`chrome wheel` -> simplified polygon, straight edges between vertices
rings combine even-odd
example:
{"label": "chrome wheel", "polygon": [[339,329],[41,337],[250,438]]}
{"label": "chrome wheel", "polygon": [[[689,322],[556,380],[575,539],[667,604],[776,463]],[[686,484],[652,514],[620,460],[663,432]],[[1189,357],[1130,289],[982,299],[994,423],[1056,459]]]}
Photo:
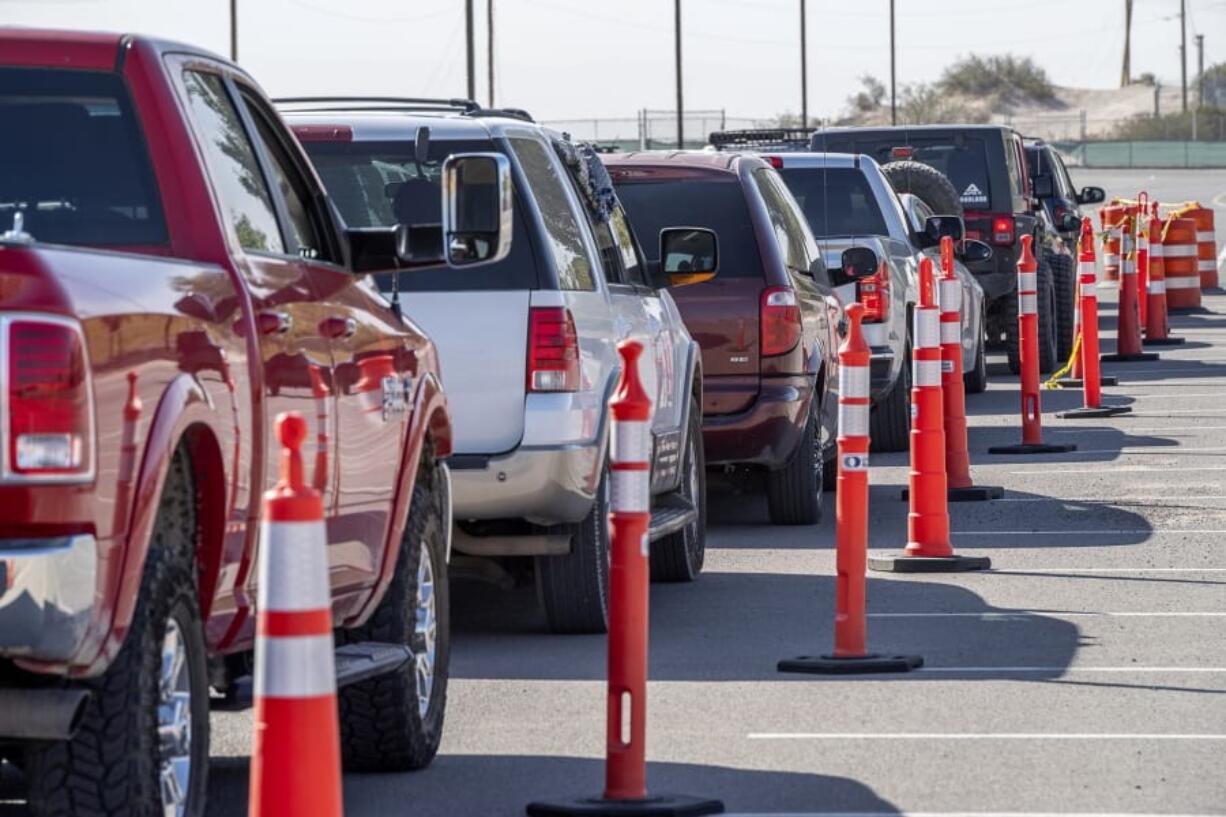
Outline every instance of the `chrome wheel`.
{"label": "chrome wheel", "polygon": [[437,640],[437,613],[434,582],[434,571],[430,549],[422,543],[417,573],[417,592],[414,640],[417,650],[415,657],[416,682],[419,713],[424,720],[430,707],[434,683]]}
{"label": "chrome wheel", "polygon": [[162,645],[159,678],[157,719],[159,746],[159,784],[164,817],[182,817],[186,813],[191,772],[192,726],[192,694],[186,647],[182,631],[175,620],[171,619],[167,623]]}

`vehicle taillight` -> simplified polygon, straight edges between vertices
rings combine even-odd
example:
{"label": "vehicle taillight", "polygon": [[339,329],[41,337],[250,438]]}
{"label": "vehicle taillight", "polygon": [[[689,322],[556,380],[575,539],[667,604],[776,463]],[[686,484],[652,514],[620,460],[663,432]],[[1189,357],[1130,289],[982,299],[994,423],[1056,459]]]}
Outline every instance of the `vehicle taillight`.
{"label": "vehicle taillight", "polygon": [[799,340],[801,333],[801,319],[796,293],[789,287],[769,287],[761,293],[760,310],[760,355],[765,357],[783,354],[794,348]]}
{"label": "vehicle taillight", "polygon": [[860,279],[857,285],[858,302],[864,307],[864,313],[863,322],[868,323],[876,323],[888,321],[890,302],[890,281],[887,267],[882,263],[878,272],[870,276]]}
{"label": "vehicle taillight", "polygon": [[529,313],[529,327],[526,387],[529,392],[571,392],[578,391],[580,380],[579,349],[577,335],[572,315],[565,307],[533,307]]}
{"label": "vehicle taillight", "polygon": [[52,478],[91,477],[93,470],[93,423],[87,366],[82,334],[74,324],[56,320],[22,317],[5,321],[6,361],[7,429],[5,471],[13,478]]}
{"label": "vehicle taillight", "polygon": [[1013,243],[1015,239],[1015,227],[1013,218],[1010,216],[998,216],[993,218],[992,223],[992,237],[993,243],[1000,245],[1009,245]]}
{"label": "vehicle taillight", "polygon": [[774,169],[778,170],[784,168],[784,162],[782,157],[772,155],[763,157]]}
{"label": "vehicle taillight", "polygon": [[891,158],[896,159],[902,159],[906,160],[912,158],[914,154],[914,148],[910,146],[896,146],[891,149]]}

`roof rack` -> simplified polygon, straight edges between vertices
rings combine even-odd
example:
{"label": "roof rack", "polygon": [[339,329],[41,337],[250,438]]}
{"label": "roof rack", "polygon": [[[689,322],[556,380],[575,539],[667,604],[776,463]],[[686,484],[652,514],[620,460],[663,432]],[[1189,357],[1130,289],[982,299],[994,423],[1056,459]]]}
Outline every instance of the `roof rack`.
{"label": "roof rack", "polygon": [[478,106],[477,108],[464,111],[463,115],[471,117],[500,117],[517,119],[528,122],[536,122],[533,118],[526,110],[518,108],[485,108]]}
{"label": "roof rack", "polygon": [[280,106],[302,106],[321,111],[457,111],[463,113],[470,113],[481,109],[479,104],[472,100],[460,98],[437,99],[432,98],[357,96],[309,96],[307,97],[294,97],[274,98],[273,102]]}
{"label": "roof rack", "polygon": [[786,150],[808,150],[813,129],[805,128],[766,128],[758,129],[731,130],[712,132],[709,136],[710,143],[718,150],[738,147],[743,148]]}

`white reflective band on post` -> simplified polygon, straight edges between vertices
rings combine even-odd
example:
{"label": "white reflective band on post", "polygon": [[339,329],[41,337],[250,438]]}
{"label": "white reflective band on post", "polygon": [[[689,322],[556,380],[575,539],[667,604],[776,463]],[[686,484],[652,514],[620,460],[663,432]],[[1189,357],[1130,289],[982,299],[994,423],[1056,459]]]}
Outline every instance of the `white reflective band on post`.
{"label": "white reflective band on post", "polygon": [[1037,293],[1019,293],[1019,305],[1020,313],[1028,315],[1037,313]]}
{"label": "white reflective band on post", "polygon": [[952,344],[956,344],[960,343],[960,324],[957,322],[951,322],[947,321],[940,324],[940,337],[942,345]]}
{"label": "white reflective band on post", "polygon": [[1093,280],[1097,280],[1097,271],[1095,263],[1092,261],[1079,261],[1078,271],[1083,283],[1087,277],[1089,277]]}
{"label": "white reflective band on post", "polygon": [[296,698],[318,697],[335,694],[334,642],[331,634],[283,637],[261,637],[256,640],[254,692],[257,697]]}
{"label": "white reflective band on post", "polygon": [[299,611],[331,608],[331,594],[327,563],[327,546],[324,522],[276,522],[267,520],[261,523],[258,576],[265,577],[258,589],[259,609],[271,611]]}
{"label": "white reflective band on post", "polygon": [[868,398],[870,394],[870,368],[866,366],[856,366],[845,365],[840,369],[839,389],[841,398]]}
{"label": "white reflective band on post", "polygon": [[939,314],[935,309],[925,308],[919,308],[914,312],[915,328],[915,342],[916,348],[935,348],[939,346]]}
{"label": "white reflective band on post", "polygon": [[1148,283],[1148,287],[1147,291],[1151,294],[1164,294],[1166,291],[1166,280],[1150,280]]}
{"label": "white reflective band on post", "polygon": [[1104,253],[1104,265],[1109,266],[1118,266],[1120,262],[1120,255],[1113,253]]}
{"label": "white reflective band on post", "polygon": [[1199,231],[1196,233],[1197,243],[1211,243],[1215,242],[1215,231]]}
{"label": "white reflective band on post", "polygon": [[944,313],[955,313],[960,312],[961,306],[961,282],[955,279],[951,280],[942,279],[938,282],[940,286],[939,291],[940,310]]}
{"label": "white reflective band on post", "polygon": [[1168,289],[1200,289],[1200,280],[1198,275],[1192,275],[1190,276],[1168,276],[1165,280]]}
{"label": "white reflective band on post", "polygon": [[1081,288],[1082,297],[1096,300],[1096,283],[1082,281]]}
{"label": "white reflective band on post", "polygon": [[610,473],[611,487],[611,511],[618,512],[642,513],[650,511],[650,470],[628,470],[612,469]]}
{"label": "white reflective band on post", "polygon": [[869,436],[869,404],[845,404],[840,402],[838,409],[838,435],[847,437],[860,436]]}
{"label": "white reflective band on post", "polygon": [[1198,250],[1194,244],[1180,244],[1176,245],[1168,244],[1164,246],[1164,257],[1171,258],[1196,257]]}
{"label": "white reflective band on post", "polygon": [[1206,271],[1211,272],[1216,270],[1216,262],[1211,259],[1199,259],[1198,266],[1198,271]]}
{"label": "white reflective band on post", "polygon": [[1018,287],[1019,291],[1023,291],[1032,292],[1037,291],[1037,272],[1023,272],[1019,271],[1018,276]]}
{"label": "white reflective band on post", "polygon": [[612,461],[624,463],[644,463],[650,461],[650,423],[646,421],[615,421],[613,427],[613,444]]}
{"label": "white reflective band on post", "polygon": [[913,362],[913,380],[915,385],[923,387],[934,386],[939,386],[941,381],[941,360],[924,360],[916,358]]}

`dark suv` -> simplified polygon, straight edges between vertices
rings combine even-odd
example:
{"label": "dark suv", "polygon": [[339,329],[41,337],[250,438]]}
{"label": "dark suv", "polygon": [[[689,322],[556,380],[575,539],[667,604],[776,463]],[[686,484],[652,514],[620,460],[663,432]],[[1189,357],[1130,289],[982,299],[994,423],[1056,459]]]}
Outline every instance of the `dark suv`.
{"label": "dark suv", "polygon": [[[837,405],[837,330],[843,312],[816,244],[801,211],[777,172],[764,159],[746,154],[681,152],[613,155],[605,160],[634,227],[650,251],[660,230],[674,222],[718,231],[720,238],[719,277],[675,292],[675,298],[689,331],[701,345],[704,371],[703,428],[707,464],[746,466],[765,473],[770,519],[775,524],[809,524],[820,520],[824,468],[833,462]],[[671,257],[650,259],[670,272],[684,272]]]}
{"label": "dark suv", "polygon": [[[968,238],[980,239],[992,245],[995,251],[988,261],[967,264],[983,288],[987,305],[988,337],[992,340],[1004,339],[1011,371],[1018,372],[1016,265],[1023,235],[1034,235],[1036,247],[1051,248],[1039,257],[1039,325],[1040,367],[1044,372],[1054,369],[1070,329],[1074,295],[1072,262],[1059,243],[1051,240],[1043,219],[1037,217],[1021,134],[1009,127],[998,125],[932,125],[867,128],[834,128],[812,134],[810,150],[868,154],[883,164],[895,161],[918,161],[939,171],[951,181],[959,198]],[[905,173],[902,178],[890,177],[898,192],[921,192],[906,190]]]}
{"label": "dark suv", "polygon": [[1066,243],[1075,244],[1080,232],[1082,215],[1080,205],[1100,203],[1105,200],[1105,191],[1099,187],[1088,186],[1077,191],[1058,151],[1051,145],[1041,140],[1027,139],[1025,143],[1025,153],[1032,187],[1035,195],[1046,210],[1052,222]]}

